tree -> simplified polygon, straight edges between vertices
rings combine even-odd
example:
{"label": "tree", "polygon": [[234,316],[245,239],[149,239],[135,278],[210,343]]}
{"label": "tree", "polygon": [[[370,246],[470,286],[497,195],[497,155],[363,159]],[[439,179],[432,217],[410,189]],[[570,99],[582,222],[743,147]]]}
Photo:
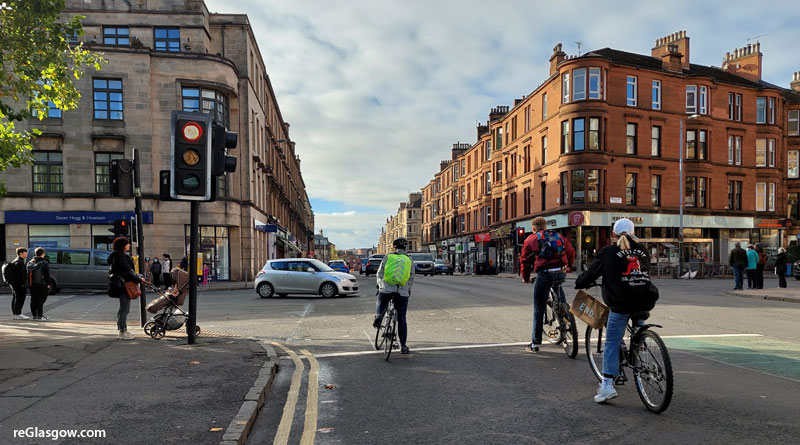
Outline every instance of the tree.
{"label": "tree", "polygon": [[80,95],[73,82],[84,74],[84,67],[91,66],[98,71],[105,61],[101,54],[85,50],[81,44],[69,44],[69,37],[83,35],[81,21],[84,16],[75,16],[62,20],[59,15],[65,6],[64,0],[0,0],[0,77],[0,173],[10,167],[19,167],[32,161],[33,138],[41,134],[39,130],[18,130],[14,124],[37,117],[43,120],[51,107],[66,111],[77,107]]}

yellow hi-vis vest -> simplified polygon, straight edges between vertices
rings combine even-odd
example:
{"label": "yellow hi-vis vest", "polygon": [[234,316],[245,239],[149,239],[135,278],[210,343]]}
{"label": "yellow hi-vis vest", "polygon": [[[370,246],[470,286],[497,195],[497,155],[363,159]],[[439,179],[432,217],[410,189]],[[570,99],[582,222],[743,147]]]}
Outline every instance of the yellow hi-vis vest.
{"label": "yellow hi-vis vest", "polygon": [[386,284],[404,286],[410,278],[412,263],[411,259],[407,255],[393,254],[388,254],[386,260],[383,279]]}

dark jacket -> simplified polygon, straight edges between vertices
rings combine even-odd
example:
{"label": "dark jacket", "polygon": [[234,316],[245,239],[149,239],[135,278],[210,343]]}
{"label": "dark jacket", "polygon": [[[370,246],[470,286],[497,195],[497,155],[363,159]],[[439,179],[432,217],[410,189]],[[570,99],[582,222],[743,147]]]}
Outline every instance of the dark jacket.
{"label": "dark jacket", "polygon": [[8,284],[15,288],[26,287],[28,283],[26,277],[26,265],[25,260],[21,257],[17,256],[9,265],[10,269],[10,280]]}
{"label": "dark jacket", "polygon": [[590,266],[588,270],[580,274],[574,286],[579,289],[586,288],[602,275],[602,296],[604,301],[613,312],[625,314],[653,309],[658,298],[658,289],[650,282],[648,274],[650,263],[646,249],[629,237],[630,249],[623,252],[616,244],[607,246],[601,250]]}
{"label": "dark jacket", "polygon": [[747,257],[747,253],[743,248],[739,247],[735,247],[730,253],[729,260],[729,265],[734,266],[738,265],[742,265],[746,267],[748,262]]}
{"label": "dark jacket", "polygon": [[130,256],[120,252],[114,251],[108,256],[109,272],[108,296],[118,298],[125,293],[124,285],[123,281],[128,282],[141,283],[141,278],[135,272],[133,260]]}
{"label": "dark jacket", "polygon": [[761,250],[762,251],[757,251],[758,257],[757,266],[761,266],[763,270],[764,265],[765,266],[767,259],[767,255],[765,251]]}
{"label": "dark jacket", "polygon": [[540,250],[537,232],[528,236],[524,241],[521,256],[521,274],[526,283],[530,278],[531,272],[538,272],[542,270],[559,267],[572,265],[575,259],[575,251],[569,240],[562,233],[560,236],[564,244],[564,249],[560,258],[546,259],[538,255]]}
{"label": "dark jacket", "polygon": [[[48,284],[37,283],[33,283],[33,286],[38,287],[44,287],[48,286],[51,281],[51,278],[49,266],[49,262],[44,258],[35,256],[31,261],[29,261],[28,265],[41,263],[41,267],[42,275],[42,280]],[[29,285],[29,277],[26,277],[25,282]]]}
{"label": "dark jacket", "polygon": [[786,274],[787,265],[787,261],[786,254],[784,251],[783,253],[779,253],[776,258],[775,266],[777,275],[778,274]]}

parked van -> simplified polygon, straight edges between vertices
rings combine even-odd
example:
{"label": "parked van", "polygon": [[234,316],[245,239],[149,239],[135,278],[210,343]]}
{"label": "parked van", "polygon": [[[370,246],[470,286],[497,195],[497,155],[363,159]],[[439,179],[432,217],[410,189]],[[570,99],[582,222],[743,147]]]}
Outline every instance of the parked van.
{"label": "parked van", "polygon": [[50,263],[51,283],[50,294],[54,294],[62,288],[106,289],[108,280],[108,257],[111,251],[87,249],[72,249],[50,248],[45,251],[45,259]]}

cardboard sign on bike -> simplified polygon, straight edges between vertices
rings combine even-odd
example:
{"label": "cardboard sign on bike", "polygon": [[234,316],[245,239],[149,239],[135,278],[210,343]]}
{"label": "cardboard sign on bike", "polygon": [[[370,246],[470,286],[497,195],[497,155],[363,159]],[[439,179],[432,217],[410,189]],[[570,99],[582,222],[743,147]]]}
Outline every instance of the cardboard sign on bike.
{"label": "cardboard sign on bike", "polygon": [[602,328],[605,324],[609,313],[609,308],[602,302],[598,300],[583,290],[579,290],[574,299],[570,308],[570,312],[574,315],[579,318],[594,329]]}

